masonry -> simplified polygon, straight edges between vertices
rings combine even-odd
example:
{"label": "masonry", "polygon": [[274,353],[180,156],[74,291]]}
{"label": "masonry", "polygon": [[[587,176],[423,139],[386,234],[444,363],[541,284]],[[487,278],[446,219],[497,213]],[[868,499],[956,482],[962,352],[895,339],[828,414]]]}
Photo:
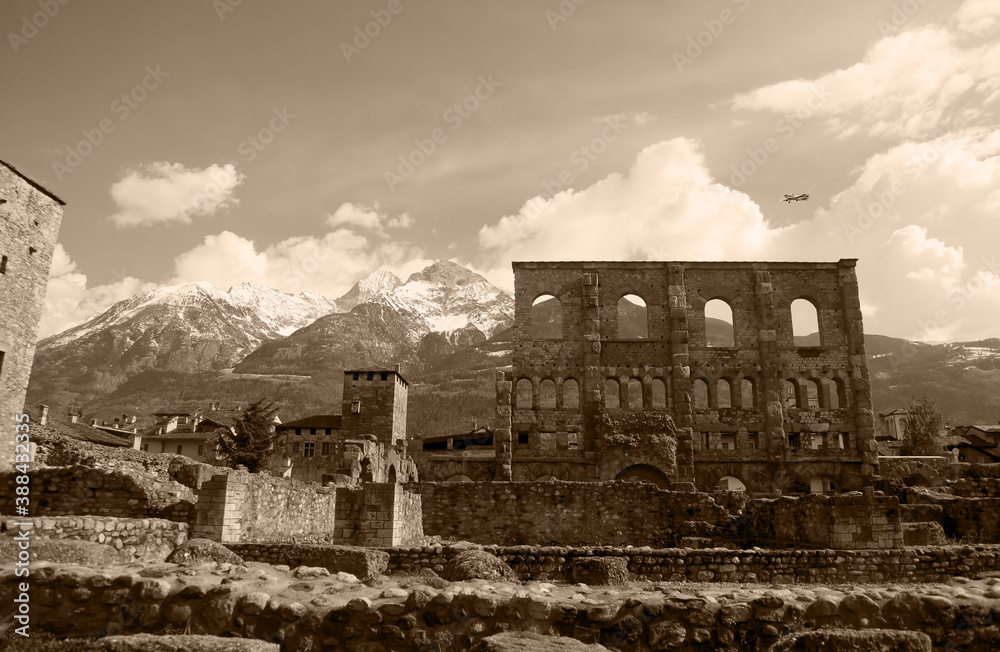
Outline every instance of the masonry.
{"label": "masonry", "polygon": [[[583,481],[642,479],[666,487],[672,482],[694,482],[700,490],[712,490],[720,480],[736,479],[755,495],[860,489],[878,472],[873,416],[854,259],[820,263],[729,262],[515,262],[515,315],[512,372],[498,372],[494,454],[488,475],[499,480],[557,479]],[[717,299],[728,305],[732,316],[732,340],[729,346],[712,346],[706,333],[706,303]],[[815,309],[819,342],[804,347],[793,330],[792,303],[802,298]],[[639,330],[629,328],[641,303]]]}
{"label": "masonry", "polygon": [[4,316],[0,321],[0,469],[6,469],[15,459],[15,415],[22,413],[34,354],[49,272],[62,218],[63,201],[4,161],[0,161],[0,313]]}

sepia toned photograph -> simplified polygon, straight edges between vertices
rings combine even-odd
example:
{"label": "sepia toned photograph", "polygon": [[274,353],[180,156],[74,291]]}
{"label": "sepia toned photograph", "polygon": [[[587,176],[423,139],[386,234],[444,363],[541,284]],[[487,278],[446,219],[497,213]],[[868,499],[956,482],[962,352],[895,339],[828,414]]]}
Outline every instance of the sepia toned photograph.
{"label": "sepia toned photograph", "polygon": [[0,546],[0,651],[25,652],[985,652],[1000,650],[1000,0],[176,0],[3,0],[0,4]]}

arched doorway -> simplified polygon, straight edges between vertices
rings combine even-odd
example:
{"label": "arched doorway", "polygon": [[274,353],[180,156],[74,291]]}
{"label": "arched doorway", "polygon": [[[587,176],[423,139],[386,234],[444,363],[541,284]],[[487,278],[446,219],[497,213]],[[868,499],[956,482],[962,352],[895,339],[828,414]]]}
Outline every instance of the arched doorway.
{"label": "arched doorway", "polygon": [[618,474],[614,479],[629,482],[644,482],[655,485],[659,488],[664,490],[668,488],[670,481],[668,477],[659,469],[650,465],[640,464],[627,467]]}
{"label": "arched doorway", "polygon": [[739,478],[732,476],[724,476],[717,481],[714,489],[718,491],[739,491],[744,492],[747,490],[746,486]]}

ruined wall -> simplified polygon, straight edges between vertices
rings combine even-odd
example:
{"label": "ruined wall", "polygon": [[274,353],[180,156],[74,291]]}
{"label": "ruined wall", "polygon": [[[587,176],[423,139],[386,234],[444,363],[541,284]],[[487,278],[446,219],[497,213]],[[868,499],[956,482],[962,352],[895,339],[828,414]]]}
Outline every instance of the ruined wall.
{"label": "ruined wall", "polygon": [[39,322],[41,317],[49,272],[61,222],[64,203],[53,195],[16,172],[0,160],[0,273],[0,307],[3,317],[0,321],[0,469],[6,469],[15,459],[15,415],[22,413],[34,354]]}
{"label": "ruined wall", "polygon": [[722,525],[729,514],[708,495],[703,494],[663,491],[651,484],[618,482],[456,483],[435,483],[423,482],[406,485],[422,497],[423,523],[425,534],[483,543],[515,543],[575,545],[594,544],[671,545],[694,526],[686,525],[692,521]]}
{"label": "ruined wall", "polygon": [[423,537],[421,497],[398,484],[387,483],[383,484],[365,484],[360,487],[337,487],[336,492],[339,513],[331,542],[342,545],[375,546],[390,546],[410,543]]}
{"label": "ruined wall", "polygon": [[783,497],[776,499],[759,499],[749,502],[731,526],[734,540],[746,545],[792,544],[841,550],[883,550],[903,547],[903,535],[898,498],[857,494],[853,495],[814,495],[799,497]]}
{"label": "ruined wall", "polygon": [[[45,539],[78,540],[94,542],[111,547],[122,562],[143,561],[162,561],[178,546],[188,539],[188,524],[158,519],[137,519],[91,516],[52,516],[32,519],[31,536],[33,540]],[[16,523],[25,519],[9,519],[0,523],[0,528],[6,536],[15,536],[19,530]]]}
{"label": "ruined wall", "polygon": [[1000,478],[961,478],[949,487],[953,495],[968,498],[981,498],[986,497],[995,498],[1000,497]]}
{"label": "ruined wall", "polygon": [[904,497],[910,510],[921,510],[924,518],[941,523],[947,536],[964,541],[982,543],[1000,543],[1000,497],[963,497],[911,489],[905,490]]}
{"label": "ruined wall", "polygon": [[[133,470],[95,469],[80,465],[71,466],[34,468],[30,475],[31,516],[77,515],[110,516],[125,518],[137,518],[156,517],[179,522],[188,522],[193,508],[192,502],[179,496],[174,483],[159,480]],[[10,515],[14,513],[16,473],[0,473],[0,514]]]}
{"label": "ruined wall", "polygon": [[[754,492],[807,491],[809,483],[821,480],[848,491],[870,483],[878,465],[854,259],[831,263],[671,263],[647,262],[515,263],[515,316],[512,373],[497,378],[496,479],[541,476],[517,469],[562,461],[560,479],[592,480],[613,478],[635,466],[650,466],[671,480],[696,481],[706,489],[724,475],[736,476]],[[676,426],[675,467],[656,459],[654,441],[615,453],[602,444],[596,423],[602,414],[649,422],[666,413]],[[710,346],[705,332],[705,305],[716,298],[732,308],[734,346]],[[819,345],[802,347],[793,339],[791,304],[801,298],[815,306],[819,328]],[[646,336],[638,337],[619,328],[619,300],[626,295],[640,296],[647,308]],[[555,296],[562,331],[542,337],[532,321],[546,310],[532,310],[536,298]],[[707,402],[695,406],[693,382],[705,382]],[[564,386],[580,387],[579,405],[567,406]],[[530,390],[530,400],[518,401],[518,385]],[[566,436],[579,442],[576,446],[561,446]],[[542,397],[554,387],[554,402]],[[786,382],[795,395],[786,400]]]}

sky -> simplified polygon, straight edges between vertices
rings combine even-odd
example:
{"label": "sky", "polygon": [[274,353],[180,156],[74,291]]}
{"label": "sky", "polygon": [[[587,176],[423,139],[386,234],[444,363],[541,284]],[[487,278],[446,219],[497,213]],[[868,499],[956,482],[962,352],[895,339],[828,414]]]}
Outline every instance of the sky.
{"label": "sky", "polygon": [[[1000,0],[870,2],[793,0],[549,0],[210,1],[201,2],[7,0],[0,7],[6,42],[0,46],[2,157],[67,201],[40,334],[52,335],[141,290],[190,281],[209,281],[224,289],[246,280],[293,293],[309,291],[335,298],[377,268],[404,277],[438,258],[453,259],[512,291],[512,260],[754,260],[829,261],[857,257],[866,332],[929,341],[971,340],[1000,335],[1000,121]],[[784,193],[809,193],[808,201],[783,203]]]}

